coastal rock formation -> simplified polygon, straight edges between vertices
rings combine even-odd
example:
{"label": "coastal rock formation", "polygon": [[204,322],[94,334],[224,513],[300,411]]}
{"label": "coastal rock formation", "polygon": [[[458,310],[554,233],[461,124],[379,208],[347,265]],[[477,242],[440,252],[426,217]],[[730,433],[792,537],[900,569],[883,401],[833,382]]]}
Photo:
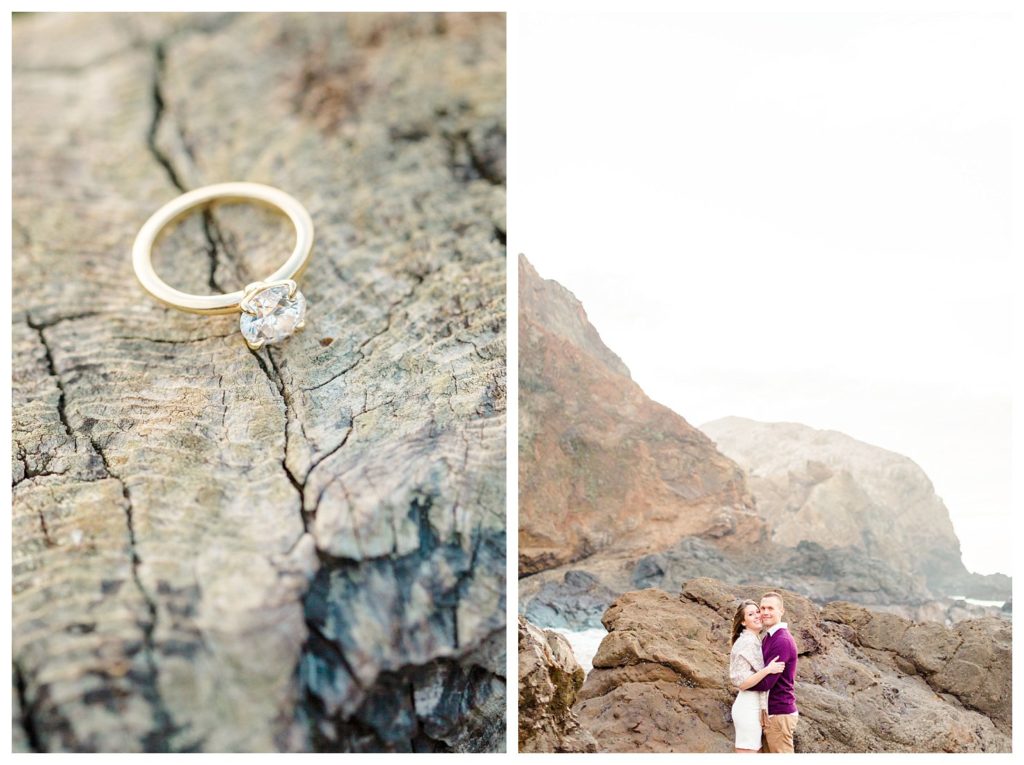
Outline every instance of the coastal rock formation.
{"label": "coastal rock formation", "polygon": [[581,630],[600,626],[603,613],[619,594],[632,590],[652,587],[676,592],[684,582],[697,577],[710,577],[739,584],[750,584],[766,581],[802,594],[819,603],[840,599],[895,611],[909,617],[950,623],[965,618],[997,614],[1000,609],[972,606],[962,601],[932,598],[922,581],[903,577],[885,562],[848,548],[827,550],[815,542],[802,542],[794,548],[786,548],[767,542],[757,546],[756,554],[725,553],[713,541],[689,537],[665,550],[636,558],[628,555],[600,555],[520,580],[520,602],[527,617],[544,626]]}
{"label": "coastal rock formation", "polygon": [[[951,629],[935,623],[917,624],[892,614],[877,614],[850,603],[834,603],[823,609],[796,593],[784,591],[787,621],[800,649],[796,691],[801,717],[796,736],[797,752],[1010,752],[1010,623],[997,618],[964,621]],[[728,628],[738,599],[760,597],[767,585],[734,587],[703,577],[685,583],[679,596],[653,589],[625,593],[603,616],[609,635],[603,640],[574,708],[583,726],[593,733],[603,751],[732,751],[733,730],[729,715],[734,693],[728,685]]]}
{"label": "coastal rock formation", "polygon": [[820,613],[823,620],[849,626],[856,631],[857,643],[874,661],[909,675],[921,676],[936,693],[952,695],[966,708],[977,710],[989,717],[1002,732],[1011,735],[1011,623],[996,617],[964,620],[947,629],[933,622],[917,623],[891,614],[874,612],[848,603],[837,602],[826,605]]}
{"label": "coastal rock formation", "polygon": [[765,535],[765,525],[756,513],[741,470],[716,450],[708,437],[671,410],[649,399],[631,378],[623,362],[604,345],[579,302],[558,283],[542,279],[522,256],[519,262],[520,403],[519,441],[520,575],[524,575],[570,563],[599,552],[628,551],[636,557],[668,546],[687,536],[722,539],[726,545],[753,544]]}
{"label": "coastal rock formation", "polygon": [[584,672],[574,657],[567,641],[564,637],[550,631],[539,629],[520,616],[518,622],[519,730],[519,749],[523,752],[597,752],[597,746],[593,736],[581,727],[571,708],[584,681]]}
{"label": "coastal rock formation", "polygon": [[792,423],[765,423],[737,417],[729,417],[704,424],[701,429],[715,440],[717,447],[743,467],[760,512],[770,525],[772,541],[781,546],[793,548],[802,542],[812,542],[828,550],[847,546],[887,563],[902,576],[923,581],[934,596],[963,595],[992,599],[1009,596],[1009,578],[970,576],[962,564],[959,543],[946,508],[924,471],[909,458],[839,433]]}
{"label": "coastal rock formation", "polygon": [[923,472],[909,459],[844,436],[797,425],[767,425],[731,417],[705,426],[727,456],[677,415],[646,398],[621,360],[603,343],[576,297],[555,282],[541,279],[526,260],[520,258],[520,598],[523,612],[540,625],[573,629],[597,628],[604,610],[621,593],[649,586],[673,591],[690,578],[706,576],[737,583],[771,581],[823,603],[839,599],[946,623],[998,611],[951,600],[953,594],[994,601],[1009,597],[1009,577],[968,574],[947,511]]}

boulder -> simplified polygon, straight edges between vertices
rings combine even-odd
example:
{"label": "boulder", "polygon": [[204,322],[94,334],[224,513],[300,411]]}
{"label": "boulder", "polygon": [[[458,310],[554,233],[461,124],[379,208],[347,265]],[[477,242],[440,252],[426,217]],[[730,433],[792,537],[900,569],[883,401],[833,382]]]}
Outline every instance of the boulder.
{"label": "boulder", "polygon": [[596,752],[598,747],[592,735],[581,727],[571,708],[584,681],[584,672],[574,657],[568,642],[563,636],[536,627],[520,615],[518,622],[519,728],[519,747],[521,752]]}
{"label": "boulder", "polygon": [[728,680],[729,627],[740,599],[756,599],[769,588],[780,592],[785,602],[785,618],[798,645],[797,701],[801,716],[795,739],[797,752],[1010,752],[1010,623],[998,618],[971,620],[950,628],[937,623],[917,624],[894,614],[878,613],[845,601],[820,608],[805,596],[765,585],[734,586],[707,577],[686,582],[677,596],[656,589],[628,592],[616,600],[602,618],[608,631],[574,708],[583,727],[592,732],[603,751],[731,752],[734,732],[729,714],[734,695]]}
{"label": "boulder", "polygon": [[850,604],[837,602],[827,605],[821,612],[821,619],[855,627],[857,644],[864,648],[888,653],[894,665],[905,674],[919,676],[937,693],[953,697],[966,708],[976,710],[991,719],[998,729],[1009,735],[1011,728],[1011,624],[998,616],[964,620],[948,628],[934,622],[916,623],[893,614],[873,612]]}

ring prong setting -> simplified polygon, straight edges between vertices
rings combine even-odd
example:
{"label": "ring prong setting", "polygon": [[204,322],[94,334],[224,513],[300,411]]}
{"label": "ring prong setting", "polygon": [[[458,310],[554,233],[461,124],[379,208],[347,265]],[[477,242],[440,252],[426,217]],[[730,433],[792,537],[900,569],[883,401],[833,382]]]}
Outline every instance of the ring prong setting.
{"label": "ring prong setting", "polygon": [[304,327],[305,321],[306,301],[294,280],[287,279],[273,282],[254,282],[245,287],[239,307],[242,312],[239,326],[250,349],[257,350],[264,345],[279,343]]}

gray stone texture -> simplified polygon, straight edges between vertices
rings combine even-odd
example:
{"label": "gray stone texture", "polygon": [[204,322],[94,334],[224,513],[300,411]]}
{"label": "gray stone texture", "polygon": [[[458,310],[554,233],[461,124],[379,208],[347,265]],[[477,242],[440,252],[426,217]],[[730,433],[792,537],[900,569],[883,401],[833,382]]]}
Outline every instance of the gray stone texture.
{"label": "gray stone texture", "polygon": [[[505,26],[503,15],[188,14],[25,14],[13,19],[13,672],[15,751],[124,751],[494,750],[504,748],[505,434]],[[146,296],[134,279],[129,253],[137,230],[154,210],[187,189],[232,179],[268,183],[295,195],[311,212],[317,228],[313,261],[299,284],[309,302],[306,330],[281,345],[250,353],[238,332],[238,316],[200,317],[165,308]],[[227,205],[187,219],[160,243],[153,264],[172,286],[202,294],[234,290],[271,273],[293,247],[286,220],[258,207]]]}

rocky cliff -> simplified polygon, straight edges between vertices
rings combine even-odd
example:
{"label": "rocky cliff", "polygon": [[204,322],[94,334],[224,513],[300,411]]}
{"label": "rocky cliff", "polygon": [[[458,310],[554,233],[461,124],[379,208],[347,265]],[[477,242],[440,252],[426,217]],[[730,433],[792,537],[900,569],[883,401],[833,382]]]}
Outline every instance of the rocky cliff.
{"label": "rocky cliff", "polygon": [[946,508],[925,472],[911,459],[835,431],[819,430],[797,423],[766,423],[730,416],[701,426],[723,452],[743,467],[760,512],[770,526],[772,540],[780,546],[791,548],[808,541],[828,550],[851,549],[884,561],[902,576],[922,580],[933,595],[967,594],[992,599],[1009,597],[1009,578],[970,576],[962,563],[960,545]]}
{"label": "rocky cliff", "polygon": [[[878,614],[849,603],[835,602],[821,609],[799,594],[784,591],[786,618],[800,650],[796,690],[801,716],[796,736],[797,752],[1009,752],[1011,735],[1011,624],[999,618],[968,620],[949,628],[936,623],[915,623],[892,614]],[[687,582],[678,596],[654,589],[624,593],[602,619],[609,633],[602,643],[573,710],[604,751],[732,751],[734,730],[728,714],[735,693],[728,687],[728,631],[738,599],[759,597],[766,586],[733,587],[704,577]]]}
{"label": "rocky cliff", "polygon": [[601,340],[578,300],[560,284],[542,279],[524,258],[520,258],[520,338],[520,604],[525,616],[544,626],[582,629],[598,626],[604,611],[620,593],[649,586],[673,591],[694,577],[712,577],[735,583],[772,582],[823,602],[840,599],[947,623],[985,612],[946,596],[957,594],[991,601],[1009,598],[1010,578],[1000,575],[986,577],[966,572],[949,515],[924,472],[909,459],[840,434],[794,425],[769,425],[731,417],[705,426],[710,438],[676,414],[647,398],[621,361]]}
{"label": "rocky cliff", "polygon": [[631,378],[624,364],[601,340],[578,300],[557,283],[541,279],[524,257],[519,262],[520,411],[519,438],[520,575],[527,575],[585,558],[599,552],[625,552],[637,556],[662,549],[687,536],[724,539],[727,546],[755,543],[765,535],[765,525],[756,512],[741,469],[717,451],[709,438],[672,411],[648,398]]}

